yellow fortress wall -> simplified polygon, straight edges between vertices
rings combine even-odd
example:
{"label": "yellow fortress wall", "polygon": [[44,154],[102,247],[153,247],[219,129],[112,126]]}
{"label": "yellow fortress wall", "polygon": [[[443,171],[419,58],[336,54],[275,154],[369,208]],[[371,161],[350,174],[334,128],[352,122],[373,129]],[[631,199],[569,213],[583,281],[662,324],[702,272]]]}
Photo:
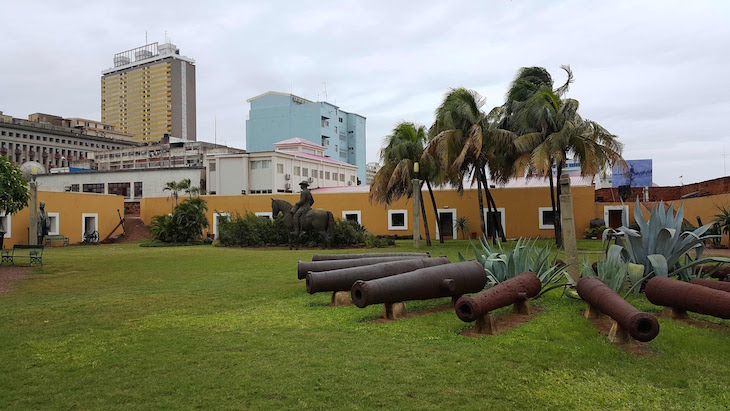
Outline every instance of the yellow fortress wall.
{"label": "yellow fortress wall", "polygon": [[[70,244],[78,243],[83,240],[82,230],[84,214],[97,215],[97,221],[100,240],[104,239],[119,222],[118,210],[124,215],[124,201],[122,196],[101,194],[69,192],[54,192],[38,191],[38,203],[46,202],[46,211],[51,215],[57,214],[58,233],[68,238]],[[10,238],[4,238],[4,248],[11,248],[16,244],[28,244],[29,208],[25,208],[10,217]],[[122,230],[118,228],[117,234],[121,234]]]}
{"label": "yellow fortress wall", "polygon": [[[362,224],[374,235],[412,235],[411,216],[413,205],[403,199],[395,202],[387,208],[379,204],[370,204],[367,192],[349,192],[327,193],[314,191],[315,207],[331,210],[336,218],[342,218],[343,211],[360,211]],[[528,188],[499,188],[491,190],[498,208],[505,208],[505,231],[508,238],[526,237],[537,238],[553,238],[553,229],[539,229],[539,207],[550,207],[550,196],[548,187],[530,187]],[[224,213],[271,212],[271,198],[280,198],[294,204],[299,198],[298,194],[276,194],[228,196],[203,196],[207,203],[209,210],[207,214],[211,234],[214,212]],[[465,216],[469,219],[471,233],[480,233],[480,223],[477,190],[464,190],[463,196],[452,190],[435,190],[434,194],[438,209],[456,210],[456,219]],[[577,237],[581,238],[594,214],[594,190],[592,186],[572,187]],[[170,198],[161,197],[157,198],[143,198],[140,203],[141,217],[146,226],[150,223],[153,216],[172,213],[172,204]],[[408,230],[389,230],[388,225],[388,210],[407,210]],[[424,189],[423,193],[431,237],[436,238],[435,216],[428,192]],[[420,232],[424,236],[423,223]],[[178,201],[184,201],[185,197],[181,196]]]}

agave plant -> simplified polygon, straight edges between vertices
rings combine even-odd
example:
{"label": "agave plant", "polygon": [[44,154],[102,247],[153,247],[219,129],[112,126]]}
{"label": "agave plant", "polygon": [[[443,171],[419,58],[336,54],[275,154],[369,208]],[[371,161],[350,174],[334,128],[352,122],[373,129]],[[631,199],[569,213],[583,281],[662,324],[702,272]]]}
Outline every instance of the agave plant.
{"label": "agave plant", "polygon": [[639,286],[645,277],[643,273],[643,267],[637,264],[630,263],[626,258],[625,248],[614,244],[609,247],[605,259],[597,261],[595,273],[592,266],[586,261],[583,262],[581,270],[581,277],[596,277],[614,291],[618,293],[628,282],[631,286],[629,291],[639,292]]}
{"label": "agave plant", "polygon": [[[480,240],[481,249],[477,248],[472,242],[471,246],[478,262],[483,265],[488,279],[488,287],[501,283],[523,272],[532,272],[539,278],[543,285],[557,282],[563,276],[564,270],[556,265],[557,255],[551,257],[551,249],[550,245],[539,246],[536,240],[519,238],[512,246],[503,247],[501,242],[497,241],[495,245],[491,245],[486,239]],[[459,254],[460,261],[465,259]]]}
{"label": "agave plant", "polygon": [[[616,239],[616,244],[624,249],[620,252],[629,262],[643,266],[643,275],[647,278],[654,275],[659,276],[668,276],[670,272],[677,275],[683,280],[687,281],[694,276],[692,268],[699,264],[711,262],[719,263],[724,262],[730,262],[728,258],[712,257],[702,258],[705,241],[716,236],[710,235],[704,235],[710,228],[712,224],[705,225],[693,231],[682,232],[682,223],[685,219],[682,205],[675,214],[671,207],[665,208],[663,202],[653,208],[648,221],[644,220],[638,198],[634,210],[634,215],[639,231],[623,226],[611,232]],[[606,240],[609,236],[604,236],[604,247]],[[689,254],[694,251],[694,258]]]}

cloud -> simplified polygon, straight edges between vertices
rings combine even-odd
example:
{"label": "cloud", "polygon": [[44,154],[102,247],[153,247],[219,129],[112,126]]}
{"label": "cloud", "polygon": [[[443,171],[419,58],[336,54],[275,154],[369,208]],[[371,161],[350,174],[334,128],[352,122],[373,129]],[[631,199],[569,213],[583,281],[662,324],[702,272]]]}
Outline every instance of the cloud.
{"label": "cloud", "polygon": [[545,66],[559,83],[565,79],[559,65],[570,64],[577,78],[568,96],[581,102],[580,114],[605,126],[625,143],[625,158],[654,158],[654,182],[675,185],[684,174],[684,183],[721,176],[723,157],[718,154],[730,140],[723,123],[730,104],[725,84],[730,45],[730,3],[662,1],[646,2],[519,1],[422,2],[418,3],[338,1],[308,2],[286,1],[263,2],[197,1],[125,2],[48,1],[3,5],[3,14],[9,17],[0,28],[0,53],[3,57],[3,74],[0,78],[0,109],[19,118],[38,111],[68,116],[100,118],[100,71],[111,66],[113,54],[142,45],[146,34],[149,41],[164,41],[166,32],[186,56],[196,59],[198,139],[213,141],[216,118],[218,140],[237,147],[245,144],[246,99],[269,90],[292,92],[310,99],[324,99],[325,82],[329,99],[344,109],[367,117],[367,161],[375,161],[383,139],[398,121],[405,120],[430,126],[434,111],[449,88],[462,86],[476,90],[488,99],[486,109],[501,104],[510,81],[521,66]]}

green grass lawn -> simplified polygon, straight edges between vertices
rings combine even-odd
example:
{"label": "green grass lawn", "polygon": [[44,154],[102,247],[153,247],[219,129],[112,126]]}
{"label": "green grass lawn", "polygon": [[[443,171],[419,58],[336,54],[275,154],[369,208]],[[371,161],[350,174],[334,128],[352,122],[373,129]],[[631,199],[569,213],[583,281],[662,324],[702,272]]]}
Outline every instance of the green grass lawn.
{"label": "green grass lawn", "polygon": [[[33,271],[41,276],[17,282],[12,292],[0,295],[0,409],[376,409],[461,410],[614,409],[658,410],[727,409],[730,405],[730,329],[705,329],[670,320],[660,320],[661,332],[649,345],[651,355],[637,356],[609,343],[580,313],[585,305],[553,291],[535,303],[546,309],[530,322],[495,337],[467,338],[458,333],[467,326],[450,310],[387,323],[374,323],[382,306],[329,308],[329,294],[308,295],[296,275],[296,260],[308,260],[320,250],[234,249],[208,247],[142,248],[135,244],[53,248],[44,253],[44,267]],[[454,241],[424,249],[457,261],[457,252],[465,252],[468,241]],[[449,303],[446,299],[408,304],[410,312]],[[578,246],[595,260],[596,242],[580,242]],[[630,300],[642,309],[659,311],[641,296]],[[391,251],[412,251],[407,240]],[[712,320],[727,327],[730,321]]]}

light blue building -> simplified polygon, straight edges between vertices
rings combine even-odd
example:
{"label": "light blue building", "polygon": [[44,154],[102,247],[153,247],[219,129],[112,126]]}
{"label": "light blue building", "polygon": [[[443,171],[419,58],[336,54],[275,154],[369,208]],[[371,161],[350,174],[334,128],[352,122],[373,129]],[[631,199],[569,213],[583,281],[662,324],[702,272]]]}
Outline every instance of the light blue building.
{"label": "light blue building", "polygon": [[366,118],[360,115],[343,111],[337,106],[327,102],[314,102],[291,94],[270,91],[247,100],[250,104],[249,116],[246,121],[246,148],[248,152],[273,151],[275,143],[297,137],[325,146],[325,156],[358,166],[357,178],[364,184],[366,180]]}

